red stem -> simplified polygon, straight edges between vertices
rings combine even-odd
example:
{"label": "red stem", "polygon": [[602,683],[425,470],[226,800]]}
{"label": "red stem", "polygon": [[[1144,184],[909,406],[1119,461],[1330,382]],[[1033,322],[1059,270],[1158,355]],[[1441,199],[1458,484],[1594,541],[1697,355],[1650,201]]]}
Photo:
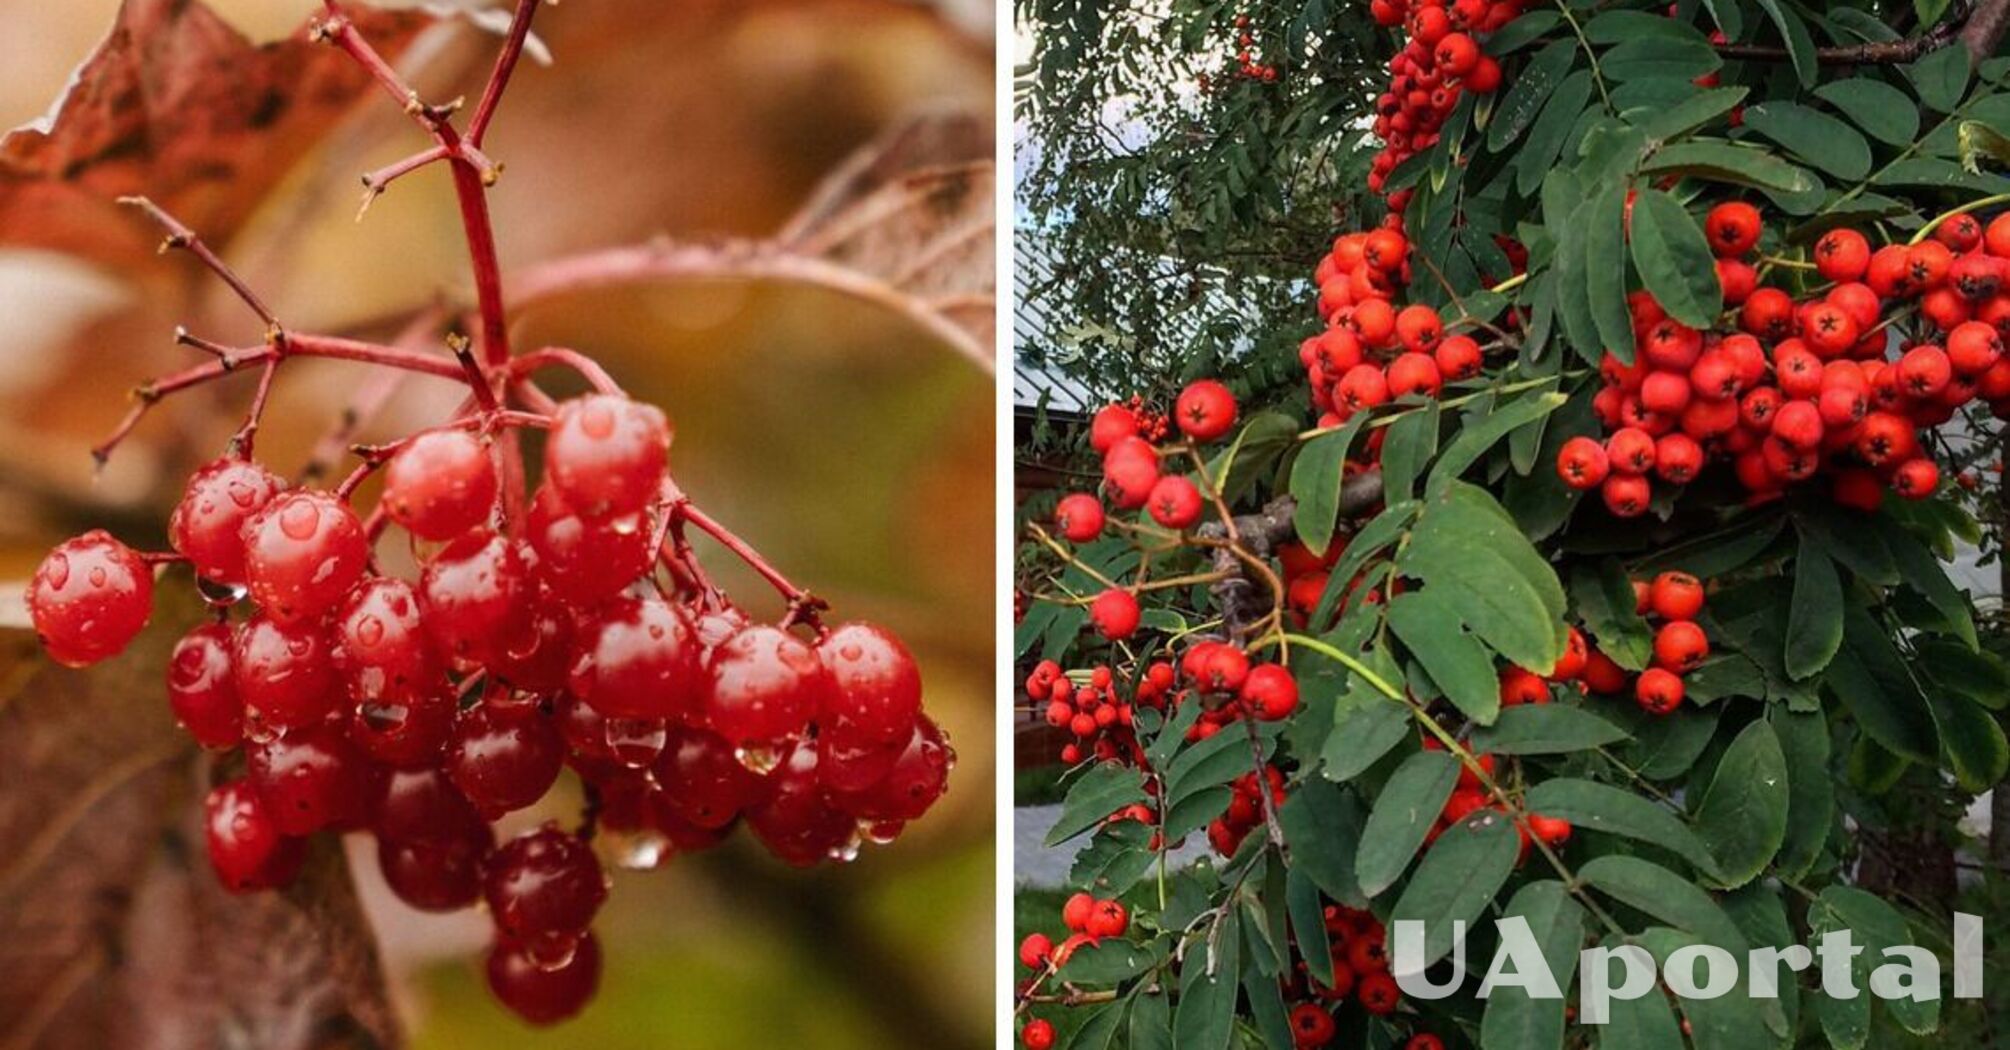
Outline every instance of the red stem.
{"label": "red stem", "polygon": [[507,39],[497,58],[496,64],[467,127],[465,139],[478,148],[484,140],[487,129],[494,116],[498,104],[524,48],[531,28],[531,23],[541,0],[518,0]]}
{"label": "red stem", "polygon": [[547,367],[568,367],[579,373],[598,393],[622,395],[623,391],[618,384],[597,362],[573,349],[562,347],[545,347],[520,356],[511,362],[512,375],[525,376]]}
{"label": "red stem", "polygon": [[669,511],[700,529],[739,558],[770,584],[791,604],[784,626],[800,620],[814,623],[816,611],[827,607],[826,603],[792,582],[742,539],[683,497],[680,492]]}

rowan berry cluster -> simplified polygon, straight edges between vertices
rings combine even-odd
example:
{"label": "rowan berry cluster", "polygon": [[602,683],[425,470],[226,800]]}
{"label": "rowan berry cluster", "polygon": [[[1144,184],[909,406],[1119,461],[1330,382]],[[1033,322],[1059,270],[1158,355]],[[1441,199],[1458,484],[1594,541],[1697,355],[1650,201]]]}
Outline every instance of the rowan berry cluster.
{"label": "rowan berry cluster", "polygon": [[[1497,60],[1481,51],[1482,37],[1512,22],[1524,10],[1522,0],[1455,0],[1451,3],[1371,0],[1370,14],[1382,27],[1399,27],[1408,35],[1404,45],[1390,60],[1391,79],[1387,90],[1376,99],[1373,132],[1385,144],[1372,162],[1367,182],[1370,191],[1382,194],[1390,173],[1405,160],[1436,145],[1442,126],[1465,94],[1490,95],[1501,87],[1503,73]],[[1410,196],[1406,188],[1388,195],[1392,212],[1401,213]]]}
{"label": "rowan berry cluster", "polygon": [[1700,332],[1672,319],[1643,291],[1628,296],[1638,349],[1632,364],[1608,354],[1600,368],[1605,383],[1593,403],[1606,438],[1575,437],[1558,452],[1557,472],[1573,488],[1598,489],[1608,510],[1625,517],[1646,513],[1654,500],[1653,478],[1677,486],[1689,484],[1712,462],[1725,461],[1752,501],[1774,498],[1793,485],[1821,478],[1838,504],[1874,511],[1888,490],[1908,499],[1926,499],[1939,488],[1942,473],[1922,432],[1943,424],[1970,401],[1986,402],[1998,418],[2010,418],[2010,362],[2003,353],[2003,335],[2010,330],[2010,291],[2002,287],[2010,258],[2010,217],[1999,216],[1986,229],[1967,213],[1948,217],[1917,243],[1873,247],[1863,233],[1844,227],[1829,230],[1813,246],[1813,267],[1823,281],[1797,298],[1784,289],[1760,284],[1759,272],[1743,260],[1762,240],[1761,213],[1749,203],[1719,203],[1707,214],[1704,232],[1718,259],[1718,275],[1737,330]]}
{"label": "rowan berry cluster", "polygon": [[1134,731],[1134,704],[1163,710],[1173,683],[1172,666],[1163,662],[1153,664],[1136,684],[1129,701],[1121,695],[1111,667],[1102,664],[1083,672],[1066,673],[1056,661],[1042,660],[1024,683],[1027,697],[1037,705],[1044,703],[1044,717],[1049,725],[1068,730],[1076,739],[1063,747],[1059,759],[1070,766],[1091,757],[1099,761],[1123,760],[1140,761],[1140,753]]}
{"label": "rowan berry cluster", "polygon": [[[195,470],[166,526],[171,551],[139,553],[99,529],[59,544],[34,572],[25,599],[42,646],[55,661],[80,668],[120,653],[153,613],[156,567],[178,562],[191,568],[212,616],[178,641],[165,669],[167,702],[221,779],[205,798],[206,851],[221,883],[236,893],[280,888],[296,878],[314,834],[370,831],[390,889],[413,908],[441,912],[485,903],[496,926],[486,972],[496,997],[531,1023],[553,1023],[579,1011],[595,991],[602,957],[589,927],[609,891],[596,842],[639,868],[715,844],[743,822],[772,854],[795,866],[852,858],[865,841],[888,843],[943,795],[954,752],[923,710],[921,674],[895,634],[871,623],[824,624],[823,605],[686,497],[669,472],[672,423],[658,408],[629,399],[589,357],[557,347],[512,356],[503,319],[484,209],[462,207],[482,296],[479,355],[457,336],[446,354],[287,330],[186,226],[139,200],[169,231],[167,246],[191,250],[268,324],[266,344],[238,350],[179,335],[218,360],[153,382],[101,454],[107,454],[159,397],[260,364],[259,392],[225,455]],[[447,422],[383,445],[354,447],[361,463],[333,490],[290,485],[253,456],[253,437],[277,367],[296,356],[332,356],[466,384],[468,400]],[[755,622],[705,574],[686,533],[702,532],[771,583],[788,605],[776,623]],[[442,145],[409,164],[485,165],[475,146],[515,57],[507,53],[465,135],[432,106],[407,109]],[[576,829],[551,822],[499,843],[494,822],[543,801],[570,766],[586,798]],[[333,5],[315,33],[388,77],[388,67]],[[404,531],[420,567],[412,580],[382,571],[376,552],[392,527]],[[531,374],[551,365],[576,371],[595,392],[560,403],[541,391]],[[542,461],[525,463],[525,432],[542,431]],[[358,513],[359,488],[381,477],[375,508]],[[538,5],[526,0],[515,11],[521,30]]]}
{"label": "rowan berry cluster", "polygon": [[[1036,932],[1028,935],[1018,946],[1018,962],[1034,975],[1020,984],[1021,997],[1034,995],[1050,979],[1082,948],[1100,946],[1104,940],[1123,938],[1130,929],[1130,916],[1125,906],[1116,899],[1099,899],[1087,893],[1075,893],[1064,904],[1061,917],[1068,934],[1058,946],[1047,934]],[[1044,1019],[1035,1018],[1026,1022],[1020,1029],[1021,1044],[1029,1050],[1047,1050],[1054,1045],[1055,1033],[1052,1024]]]}
{"label": "rowan berry cluster", "polygon": [[[1385,925],[1369,911],[1329,903],[1323,908],[1325,951],[1331,960],[1332,978],[1329,984],[1313,976],[1303,958],[1318,947],[1297,944],[1299,959],[1292,974],[1281,983],[1285,999],[1292,1004],[1287,1018],[1296,1050],[1318,1050],[1331,1044],[1337,1035],[1336,1011],[1345,1010],[1351,1001],[1369,1016],[1385,1017],[1394,1013],[1402,1004],[1402,993],[1389,970]],[[1404,1044],[1404,1050],[1442,1050],[1443,1042],[1430,1033],[1416,1033]]]}
{"label": "rowan berry cluster", "polygon": [[1472,378],[1482,370],[1484,353],[1480,344],[1468,334],[1445,335],[1445,322],[1437,309],[1424,304],[1396,305],[1392,300],[1410,281],[1410,245],[1402,230],[1401,216],[1392,213],[1382,229],[1341,235],[1315,270],[1319,311],[1328,328],[1300,343],[1299,358],[1306,370],[1320,427],[1338,426],[1356,414],[1410,394],[1437,397],[1446,383]]}

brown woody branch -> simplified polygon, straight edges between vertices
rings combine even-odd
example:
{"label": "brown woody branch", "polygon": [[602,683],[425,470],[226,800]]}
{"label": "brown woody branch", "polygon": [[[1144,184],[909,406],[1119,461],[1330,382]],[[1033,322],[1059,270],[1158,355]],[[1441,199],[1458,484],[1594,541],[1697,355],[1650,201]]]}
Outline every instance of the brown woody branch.
{"label": "brown woody branch", "polygon": [[[1904,39],[1816,49],[1814,55],[1817,64],[1835,66],[1900,64],[1910,62],[1959,40],[1967,47],[1973,62],[1992,56],[2010,25],[2010,0],[1982,0],[1971,9],[1966,4],[1958,5],[1949,17],[1925,33]],[[1728,60],[1783,62],[1791,59],[1791,54],[1782,47],[1727,43],[1714,46],[1717,53]]]}
{"label": "brown woody branch", "polygon": [[[1217,545],[1212,568],[1223,577],[1209,588],[1231,637],[1239,636],[1246,625],[1265,614],[1255,583],[1247,577],[1245,564],[1227,544]],[[1295,499],[1288,495],[1275,498],[1256,513],[1232,518],[1233,528],[1245,552],[1259,558],[1269,557],[1276,547],[1288,541],[1294,532]],[[1357,517],[1374,507],[1383,497],[1382,477],[1378,468],[1353,475],[1343,482],[1339,502],[1340,518]],[[1225,542],[1230,528],[1224,523],[1210,522],[1194,530],[1199,539]]]}

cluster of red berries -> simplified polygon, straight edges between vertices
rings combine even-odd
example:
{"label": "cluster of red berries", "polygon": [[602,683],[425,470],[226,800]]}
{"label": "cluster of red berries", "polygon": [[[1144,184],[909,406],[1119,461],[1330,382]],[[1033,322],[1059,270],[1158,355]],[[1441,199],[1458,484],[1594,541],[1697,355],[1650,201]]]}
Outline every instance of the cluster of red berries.
{"label": "cluster of red berries", "polygon": [[1249,834],[1265,824],[1264,810],[1266,806],[1273,812],[1282,807],[1287,797],[1285,776],[1277,766],[1267,763],[1262,768],[1261,780],[1255,770],[1241,775],[1231,782],[1232,791],[1229,804],[1222,815],[1209,823],[1206,832],[1210,847],[1225,858],[1234,856]]}
{"label": "cluster of red berries", "polygon": [[[1103,483],[1116,507],[1125,510],[1143,509],[1164,528],[1184,530],[1198,523],[1204,510],[1204,498],[1193,480],[1182,474],[1162,474],[1157,442],[1165,435],[1163,420],[1142,413],[1135,397],[1131,404],[1111,404],[1098,411],[1091,424],[1091,445],[1103,458]],[[1186,387],[1176,400],[1172,419],[1184,436],[1199,445],[1216,440],[1230,432],[1239,412],[1232,392],[1216,380],[1199,380]],[[1074,543],[1088,542],[1100,535],[1107,521],[1100,501],[1092,494],[1078,493],[1064,497],[1056,509],[1056,525],[1061,534]],[[1128,629],[1110,636],[1128,636]]]}
{"label": "cluster of red berries", "polygon": [[[810,603],[797,603],[782,624],[753,623],[666,542],[695,511],[667,477],[671,425],[659,410],[612,393],[570,400],[536,424],[547,428],[543,482],[525,510],[508,509],[498,462],[516,451],[493,437],[501,415],[486,411],[389,445],[364,468],[384,472],[382,502],[366,523],[349,504],[352,489],[293,488],[237,450],[195,472],[168,525],[174,554],[141,555],[100,530],[65,542],[48,555],[30,582],[26,601],[42,644],[55,660],[78,667],[120,652],[150,619],[156,562],[189,562],[215,615],[179,640],[166,668],[166,695],[180,724],[205,748],[242,754],[242,772],[207,797],[207,850],[221,882],[238,893],[284,886],[300,869],[307,837],[319,831],[373,831],[385,880],[402,900],[429,912],[487,903],[498,928],[487,971],[497,997],[531,1022],[551,1023],[580,1010],[597,983],[601,957],[587,927],[607,892],[589,837],[597,826],[687,851],[715,843],[742,818],[776,856],[797,865],[850,856],[862,840],[888,841],[942,795],[953,753],[922,709],[920,673],[892,633],[864,622],[824,628]],[[579,834],[547,825],[499,846],[490,822],[542,800],[569,763],[598,801]],[[378,573],[372,546],[388,522],[402,527],[426,556],[416,582]],[[674,588],[657,577],[659,562],[669,565]]]}
{"label": "cluster of red berries", "polygon": [[[1633,679],[1633,692],[1639,707],[1652,714],[1666,716],[1679,708],[1685,696],[1683,676],[1700,666],[1712,651],[1706,633],[1696,620],[1705,606],[1706,594],[1702,581],[1684,571],[1661,572],[1650,581],[1633,581],[1637,613],[1658,621],[1653,643],[1653,664]],[[1620,670],[1608,660],[1611,670],[1599,685],[1617,687],[1598,690],[1609,694],[1624,691],[1624,678],[1610,673]]]}
{"label": "cluster of red berries", "polygon": [[[1330,984],[1315,979],[1304,962],[1297,963],[1293,974],[1282,982],[1285,999],[1294,1003],[1287,1017],[1295,1050],[1318,1050],[1329,1045],[1338,1033],[1335,1012],[1352,999],[1370,1016],[1387,1017],[1400,1007],[1403,994],[1389,970],[1385,925],[1370,912],[1332,903],[1322,909],[1327,943],[1321,947],[1299,944],[1299,953],[1324,949],[1331,959],[1332,979]],[[1443,1040],[1431,1033],[1415,1033],[1403,1045],[1404,1050],[1444,1050]]]}
{"label": "cluster of red berries", "polygon": [[1101,664],[1081,675],[1071,676],[1055,661],[1043,659],[1025,681],[1025,693],[1034,704],[1044,703],[1044,717],[1049,725],[1068,730],[1076,739],[1062,748],[1060,760],[1070,766],[1092,756],[1099,761],[1138,758],[1138,744],[1133,731],[1133,703],[1163,709],[1174,678],[1169,664],[1155,663],[1136,686],[1131,701],[1121,697],[1111,667]]}
{"label": "cluster of red berries", "polygon": [[1299,360],[1306,370],[1320,427],[1338,426],[1356,413],[1408,395],[1437,396],[1445,384],[1477,376],[1483,366],[1483,350],[1477,341],[1465,334],[1445,335],[1443,318],[1435,308],[1424,304],[1396,305],[1391,299],[1408,284],[1410,245],[1402,231],[1401,217],[1393,214],[1381,229],[1340,235],[1315,271],[1319,311],[1328,328],[1300,343]]}
{"label": "cluster of red berries", "polygon": [[[1499,63],[1481,50],[1480,37],[1506,25],[1522,13],[1522,0],[1427,0],[1415,4],[1404,0],[1370,0],[1371,15],[1382,27],[1400,27],[1408,35],[1403,47],[1389,60],[1391,78],[1388,89],[1376,99],[1373,132],[1384,144],[1372,163],[1367,183],[1371,191],[1382,194],[1388,175],[1403,161],[1436,145],[1442,126],[1466,92],[1486,96],[1498,90],[1504,78]],[[1409,198],[1408,189],[1389,195],[1390,210],[1401,213]]]}
{"label": "cluster of red berries", "polygon": [[[1798,301],[1782,288],[1758,285],[1758,272],[1743,260],[1761,240],[1761,214],[1752,205],[1735,201],[1715,205],[1704,221],[1727,306],[1735,307],[1736,332],[1700,332],[1669,318],[1644,291],[1628,296],[1638,352],[1631,366],[1608,354],[1600,366],[1604,384],[1593,403],[1607,438],[1575,437],[1560,450],[1556,469],[1575,489],[1599,488],[1605,504],[1616,516],[1639,516],[1653,501],[1652,477],[1676,485],[1688,484],[1713,460],[1729,461],[1736,478],[1755,501],[1774,498],[1791,485],[1824,476],[1838,504],[1874,511],[1888,489],[1907,499],[1926,499],[1938,489],[1942,475],[1919,431],[1946,423],[1964,404],[1984,400],[1999,418],[2010,418],[2010,361],[2003,352],[2003,335],[2010,330],[2010,293],[2003,281],[2010,264],[2010,216],[2000,216],[1986,229],[1969,214],[1953,215],[1917,244],[1889,244],[1874,250],[1862,232],[1833,228],[1815,244],[1813,266],[1827,284]],[[1900,342],[1891,330],[1905,308],[1917,310],[1923,337]]]}
{"label": "cluster of red berries", "polygon": [[[1080,948],[1098,946],[1106,939],[1122,938],[1128,931],[1130,920],[1126,906],[1114,899],[1099,899],[1087,893],[1075,893],[1064,904],[1061,917],[1069,935],[1057,946],[1047,934],[1035,932],[1027,936],[1019,945],[1017,957],[1021,965],[1034,973],[1032,978],[1021,983],[1021,996],[1034,993],[1044,981],[1060,970]],[[1026,1022],[1020,1030],[1021,1044],[1029,1050],[1050,1050],[1055,1040],[1055,1032],[1051,1022],[1037,1017]]]}

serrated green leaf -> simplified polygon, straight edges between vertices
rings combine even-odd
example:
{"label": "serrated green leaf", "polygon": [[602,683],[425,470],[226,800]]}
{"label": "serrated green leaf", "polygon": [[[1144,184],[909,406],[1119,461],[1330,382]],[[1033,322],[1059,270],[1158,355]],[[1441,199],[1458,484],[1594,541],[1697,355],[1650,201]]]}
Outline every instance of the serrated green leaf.
{"label": "serrated green leaf", "polygon": [[1777,0],[1756,0],[1774,23],[1784,41],[1797,77],[1803,87],[1810,87],[1816,82],[1818,70],[1815,44],[1804,21],[1792,10]]}
{"label": "serrated green leaf", "polygon": [[1628,268],[1624,215],[1627,188],[1624,182],[1615,181],[1594,194],[1587,203],[1586,226],[1583,235],[1586,267],[1585,286],[1589,311],[1603,346],[1630,361],[1634,347],[1633,325],[1625,298]]}
{"label": "serrated green leaf", "polygon": [[1488,151],[1498,153],[1517,139],[1535,120],[1540,109],[1553,90],[1569,70],[1577,49],[1575,41],[1567,38],[1555,40],[1536,52],[1512,81],[1496,108],[1488,131],[1486,144]]}
{"label": "serrated green leaf", "polygon": [[1538,116],[1528,130],[1522,145],[1514,154],[1516,190],[1525,195],[1533,193],[1540,188],[1547,173],[1553,169],[1570,130],[1584,112],[1595,86],[1589,70],[1578,70],[1569,74],[1551,93]]}
{"label": "serrated green leaf", "polygon": [[1401,594],[1388,603],[1386,614],[1390,628],[1448,698],[1462,713],[1479,724],[1492,724],[1499,711],[1499,685],[1492,656],[1479,640],[1465,630],[1460,609],[1447,600],[1433,597],[1434,589]]}
{"label": "serrated green leaf", "polygon": [[1697,830],[1716,862],[1719,882],[1729,888],[1741,886],[1758,876],[1778,853],[1786,838],[1790,791],[1785,760],[1772,726],[1763,719],[1750,723],[1730,745],[1696,811]]}
{"label": "serrated green leaf", "polygon": [[1439,400],[1434,400],[1401,415],[1390,426],[1384,438],[1380,460],[1385,501],[1405,500],[1412,495],[1416,480],[1424,466],[1438,451],[1441,412]]}
{"label": "serrated green leaf", "polygon": [[1859,133],[1835,117],[1788,101],[1774,100],[1747,107],[1744,120],[1745,126],[1786,148],[1797,157],[1840,178],[1852,181],[1861,179],[1870,172],[1871,156],[1868,144]]}
{"label": "serrated green leaf", "polygon": [[1339,430],[1312,438],[1300,452],[1291,470],[1289,490],[1295,500],[1294,525],[1301,541],[1315,554],[1323,554],[1333,535],[1337,522],[1345,459],[1355,437],[1368,417],[1361,412]]}
{"label": "serrated green leaf", "polygon": [[1366,904],[1355,870],[1355,859],[1366,818],[1357,797],[1336,785],[1313,778],[1290,791],[1278,815],[1291,855],[1293,873],[1303,873],[1328,897],[1355,907]]}
{"label": "serrated green leaf", "polygon": [[1826,715],[1819,710],[1797,715],[1776,707],[1769,710],[1785,764],[1788,784],[1787,833],[1775,863],[1782,878],[1799,879],[1811,870],[1827,840],[1834,817],[1834,776],[1829,767],[1831,743]]}
{"label": "serrated green leaf", "polygon": [[[1560,881],[1546,880],[1527,883],[1513,895],[1503,913],[1503,918],[1518,917],[1526,921],[1559,987],[1569,989],[1584,935],[1585,911]],[[1565,1028],[1565,999],[1534,999],[1525,989],[1510,985],[1491,989],[1483,1015],[1480,1039],[1481,1050],[1521,1050],[1562,1045]]]}
{"label": "serrated green leaf", "polygon": [[1746,87],[1727,87],[1698,90],[1684,82],[1687,89],[1679,101],[1668,107],[1651,112],[1638,126],[1653,140],[1662,141],[1672,140],[1706,125],[1734,109],[1749,94]]}
{"label": "serrated green leaf", "polygon": [[1957,41],[1933,52],[1906,67],[1906,72],[1925,106],[1937,112],[1952,112],[1960,103],[1967,90],[1972,71],[1969,54],[1965,43]]}
{"label": "serrated green leaf", "polygon": [[1427,481],[1427,494],[1433,496],[1442,491],[1445,485],[1462,474],[1504,437],[1543,418],[1567,402],[1568,396],[1554,390],[1530,391],[1496,408],[1493,412],[1478,420],[1466,419],[1458,429],[1457,435],[1440,456]]}
{"label": "serrated green leaf", "polygon": [[1221,931],[1185,954],[1180,971],[1180,994],[1174,1017],[1174,1043],[1181,1050],[1229,1050],[1234,1032],[1235,1007],[1239,997],[1241,932],[1238,912],[1231,910],[1220,921]]}
{"label": "serrated green leaf", "polygon": [[1361,891],[1372,899],[1392,886],[1402,875],[1431,830],[1455,786],[1460,768],[1458,760],[1444,751],[1420,751],[1406,759],[1391,776],[1369,814],[1356,856],[1355,869]]}
{"label": "serrated green leaf", "polygon": [[1478,751],[1517,755],[1560,754],[1617,744],[1627,738],[1626,731],[1601,717],[1581,708],[1559,703],[1517,705],[1504,709],[1493,726],[1478,728],[1472,735],[1471,746]]}
{"label": "serrated green leaf", "polygon": [[1592,859],[1578,870],[1580,881],[1621,903],[1699,937],[1704,941],[1742,956],[1747,948],[1745,938],[1718,903],[1693,883],[1660,865],[1635,857],[1613,854]]}
{"label": "serrated green leaf", "polygon": [[1631,256],[1647,290],[1671,317],[1694,328],[1708,328],[1723,310],[1722,287],[1717,278],[1712,252],[1701,227],[1673,197],[1652,187],[1639,190],[1632,213]]}
{"label": "serrated green leaf", "polygon": [[1908,95],[1881,80],[1868,77],[1855,77],[1826,83],[1815,89],[1815,94],[1835,107],[1866,133],[1890,145],[1909,146],[1918,133],[1919,125],[1918,111]]}
{"label": "serrated green leaf", "polygon": [[1126,806],[1146,800],[1142,779],[1135,769],[1112,762],[1099,764],[1086,771],[1069,790],[1063,802],[1063,812],[1047,835],[1044,845],[1055,846],[1097,826],[1112,813]]}
{"label": "serrated green leaf", "polygon": [[1805,537],[1795,561],[1795,578],[1787,623],[1784,654],[1786,671],[1795,680],[1806,679],[1828,666],[1842,643],[1844,613],[1840,580],[1833,563],[1822,546]]}
{"label": "serrated green leaf", "polygon": [[1416,920],[1426,923],[1422,964],[1428,966],[1450,952],[1453,944],[1453,922],[1472,923],[1493,901],[1514,870],[1521,840],[1511,820],[1505,814],[1483,809],[1445,829],[1424,856],[1391,910],[1389,921]]}
{"label": "serrated green leaf", "polygon": [[1762,150],[1713,141],[1689,140],[1663,146],[1648,157],[1642,168],[1643,173],[1653,175],[1682,175],[1796,193],[1818,188],[1819,184],[1809,173]]}
{"label": "serrated green leaf", "polygon": [[1715,869],[1699,836],[1671,811],[1631,791],[1588,780],[1560,777],[1538,782],[1526,795],[1526,805],[1531,811],[1571,821],[1578,829],[1617,835],[1660,846],[1712,873]]}
{"label": "serrated green leaf", "polygon": [[1476,486],[1454,481],[1428,500],[1406,547],[1396,556],[1399,570],[1433,588],[1442,588],[1463,611],[1467,626],[1500,655],[1526,668],[1545,674],[1562,654],[1566,631],[1562,621],[1565,597],[1552,569],[1490,495]]}

